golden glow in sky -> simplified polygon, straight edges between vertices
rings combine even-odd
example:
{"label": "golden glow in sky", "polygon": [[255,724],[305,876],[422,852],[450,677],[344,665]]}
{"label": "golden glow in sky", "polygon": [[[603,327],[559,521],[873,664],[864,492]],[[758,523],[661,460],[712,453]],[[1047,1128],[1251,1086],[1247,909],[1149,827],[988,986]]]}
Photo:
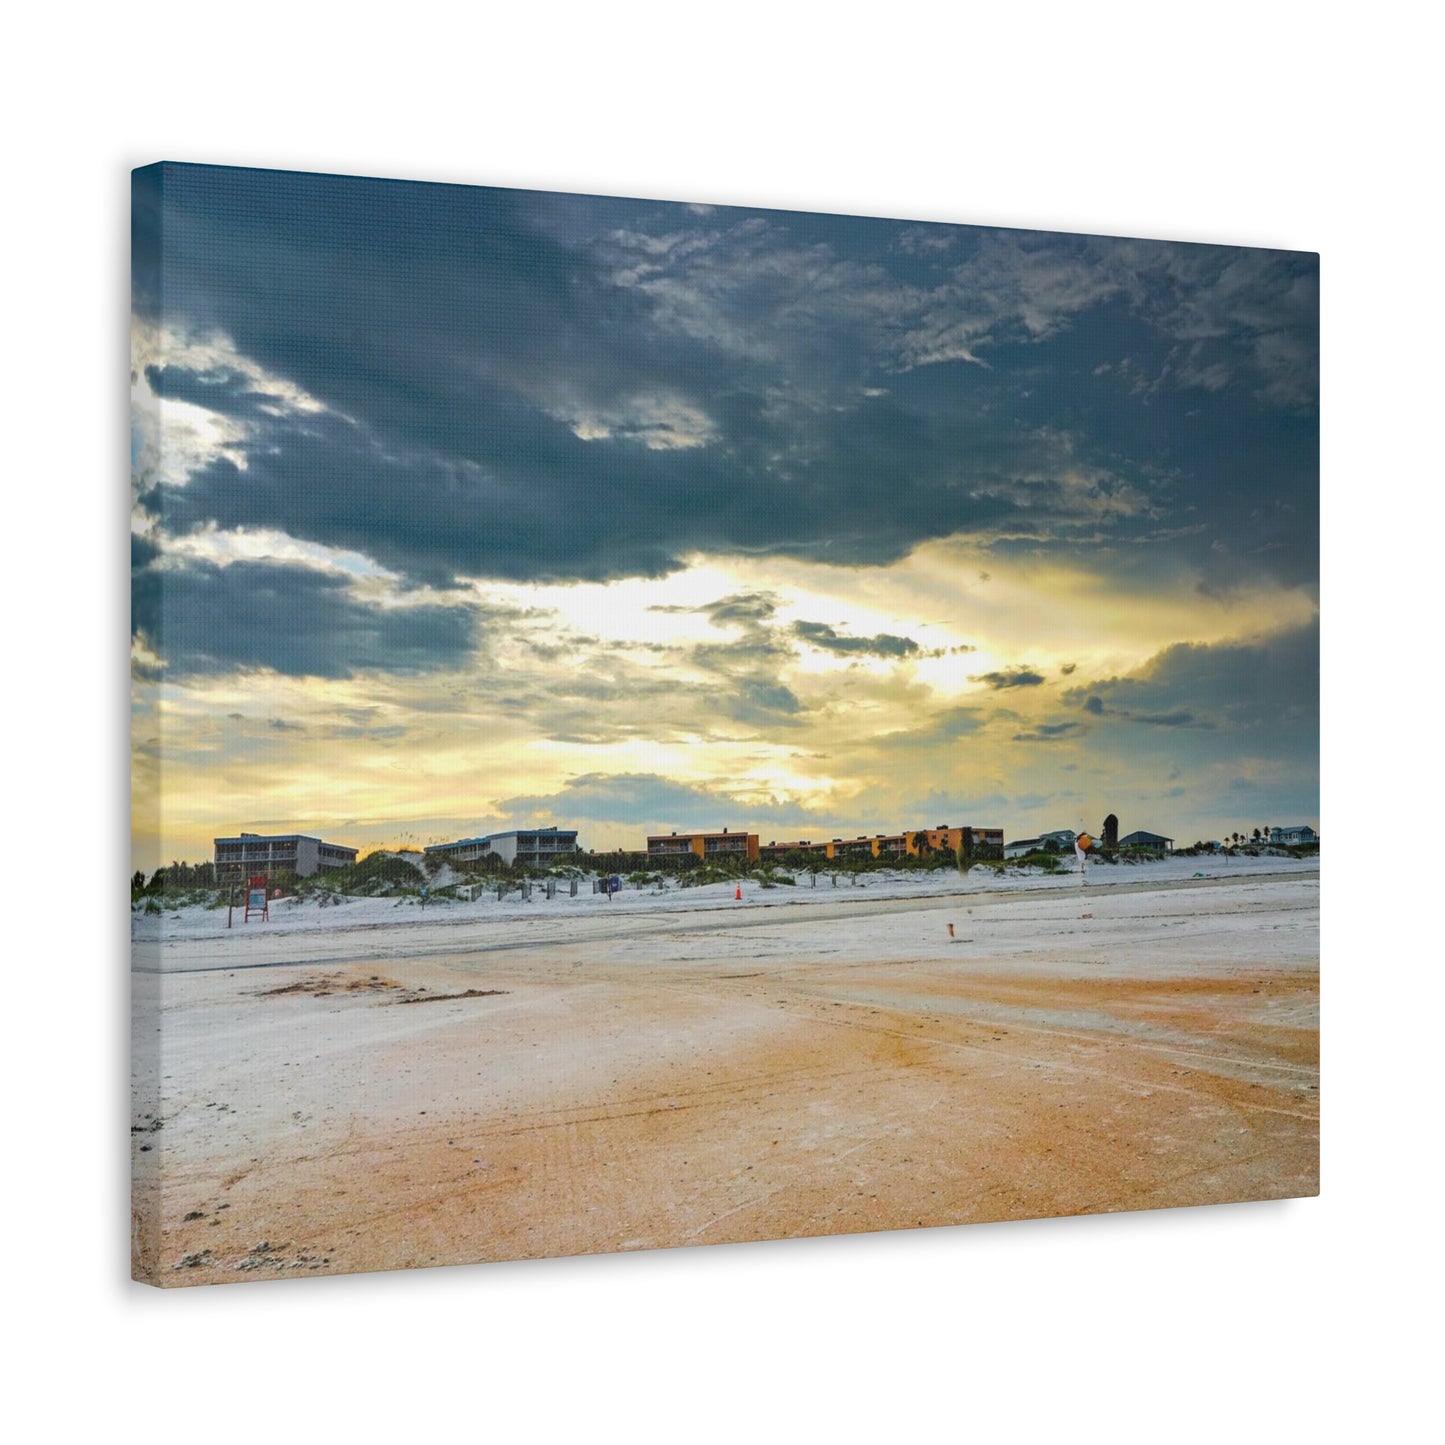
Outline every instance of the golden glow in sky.
{"label": "golden glow in sky", "polygon": [[[892,566],[864,571],[785,560],[699,558],[672,578],[541,586],[474,584],[489,612],[469,667],[441,674],[308,680],[261,672],[145,689],[138,719],[138,789],[165,780],[158,832],[147,835],[139,802],[137,848],[156,858],[207,856],[216,828],[291,826],[379,844],[408,834],[426,841],[565,816],[565,789],[578,778],[661,777],[714,795],[720,822],[762,808],[764,835],[825,830],[912,827],[925,798],[958,795],[982,779],[1000,785],[1017,770],[1020,735],[1079,714],[1060,700],[1096,679],[1126,676],[1178,641],[1210,645],[1308,625],[1315,608],[1303,594],[1282,589],[1207,598],[1186,578],[1146,599],[1110,589],[1107,579],[1084,571],[982,559],[960,543],[925,544]],[[648,829],[703,821],[665,814],[647,822],[579,823],[589,846],[636,846]],[[1084,740],[1067,735],[1037,751],[1037,787],[1050,793],[1085,754]],[[264,536],[194,541],[214,558],[269,556]],[[150,760],[146,728],[167,741],[168,766]],[[822,625],[832,646],[812,642],[798,624]],[[997,686],[1025,669],[1039,683]],[[838,650],[883,639],[880,652]]]}

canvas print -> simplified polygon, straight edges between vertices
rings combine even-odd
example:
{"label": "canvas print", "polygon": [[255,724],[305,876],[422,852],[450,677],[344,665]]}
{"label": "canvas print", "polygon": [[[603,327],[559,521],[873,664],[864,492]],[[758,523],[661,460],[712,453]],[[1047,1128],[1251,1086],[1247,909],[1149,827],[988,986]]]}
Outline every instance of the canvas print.
{"label": "canvas print", "polygon": [[132,244],[132,1239],[135,1277],[173,1287],[1313,1196],[1319,1179],[1319,257],[1283,250],[758,208],[165,163],[134,172]]}

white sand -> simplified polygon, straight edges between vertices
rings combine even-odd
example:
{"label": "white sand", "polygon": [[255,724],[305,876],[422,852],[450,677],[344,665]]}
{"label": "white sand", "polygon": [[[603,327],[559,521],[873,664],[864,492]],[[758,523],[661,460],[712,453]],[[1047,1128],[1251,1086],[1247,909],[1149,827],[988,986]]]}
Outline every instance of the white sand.
{"label": "white sand", "polygon": [[713,889],[455,905],[427,910],[380,901],[278,908],[270,924],[226,925],[213,911],[138,920],[133,988],[133,1133],[138,1259],[157,1283],[182,1284],[960,1222],[1312,1194],[1318,1190],[1319,865],[1272,858],[1212,865],[1178,859],[1064,879],[1010,878],[969,890],[955,874],[868,880],[863,888]]}
{"label": "white sand", "polygon": [[[782,921],[802,909],[821,909],[817,917],[861,920],[869,911],[851,905],[894,900],[924,907],[933,902],[951,918],[974,903],[988,907],[1008,898],[1056,896],[1068,910],[1081,898],[1118,897],[1162,884],[1319,876],[1319,856],[1308,858],[1172,858],[1137,864],[1089,865],[1084,885],[1074,865],[1052,877],[1031,870],[907,873],[848,874],[821,875],[815,888],[806,874],[794,885],[765,889],[745,880],[739,902],[733,884],[637,889],[629,884],[615,897],[593,893],[586,879],[573,899],[564,880],[551,901],[539,885],[525,904],[515,890],[499,903],[493,891],[472,903],[436,899],[423,908],[415,899],[351,899],[333,906],[289,898],[272,901],[270,921],[243,923],[239,907],[227,928],[227,910],[190,907],[158,915],[132,914],[132,968],[143,972],[396,959],[442,952],[488,951],[556,943],[583,936],[645,937],[656,925],[673,933],[681,916],[744,912]],[[866,948],[881,941],[851,927],[834,931]],[[696,925],[705,931],[710,924],[700,915]]]}

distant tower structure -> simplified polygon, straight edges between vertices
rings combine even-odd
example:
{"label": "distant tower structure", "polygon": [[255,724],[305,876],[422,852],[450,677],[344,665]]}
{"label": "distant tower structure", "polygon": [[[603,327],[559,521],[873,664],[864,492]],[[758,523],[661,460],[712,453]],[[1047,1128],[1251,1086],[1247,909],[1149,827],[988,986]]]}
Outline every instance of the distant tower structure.
{"label": "distant tower structure", "polygon": [[1103,826],[1103,846],[1107,849],[1116,849],[1118,845],[1118,820],[1116,815],[1112,813],[1106,817]]}

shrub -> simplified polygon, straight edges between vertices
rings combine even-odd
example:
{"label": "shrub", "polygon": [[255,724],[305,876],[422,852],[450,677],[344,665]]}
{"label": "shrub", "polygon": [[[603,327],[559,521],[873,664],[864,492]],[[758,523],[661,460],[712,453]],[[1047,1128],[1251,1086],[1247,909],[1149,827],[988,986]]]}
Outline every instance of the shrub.
{"label": "shrub", "polygon": [[297,882],[296,891],[303,896],[329,893],[376,897],[406,895],[414,892],[427,881],[421,869],[406,858],[378,851],[371,854],[346,867],[324,871]]}
{"label": "shrub", "polygon": [[1011,861],[1015,866],[1026,868],[1039,868],[1046,872],[1052,873],[1058,870],[1060,866],[1060,858],[1055,854],[1042,851],[1034,851]]}

